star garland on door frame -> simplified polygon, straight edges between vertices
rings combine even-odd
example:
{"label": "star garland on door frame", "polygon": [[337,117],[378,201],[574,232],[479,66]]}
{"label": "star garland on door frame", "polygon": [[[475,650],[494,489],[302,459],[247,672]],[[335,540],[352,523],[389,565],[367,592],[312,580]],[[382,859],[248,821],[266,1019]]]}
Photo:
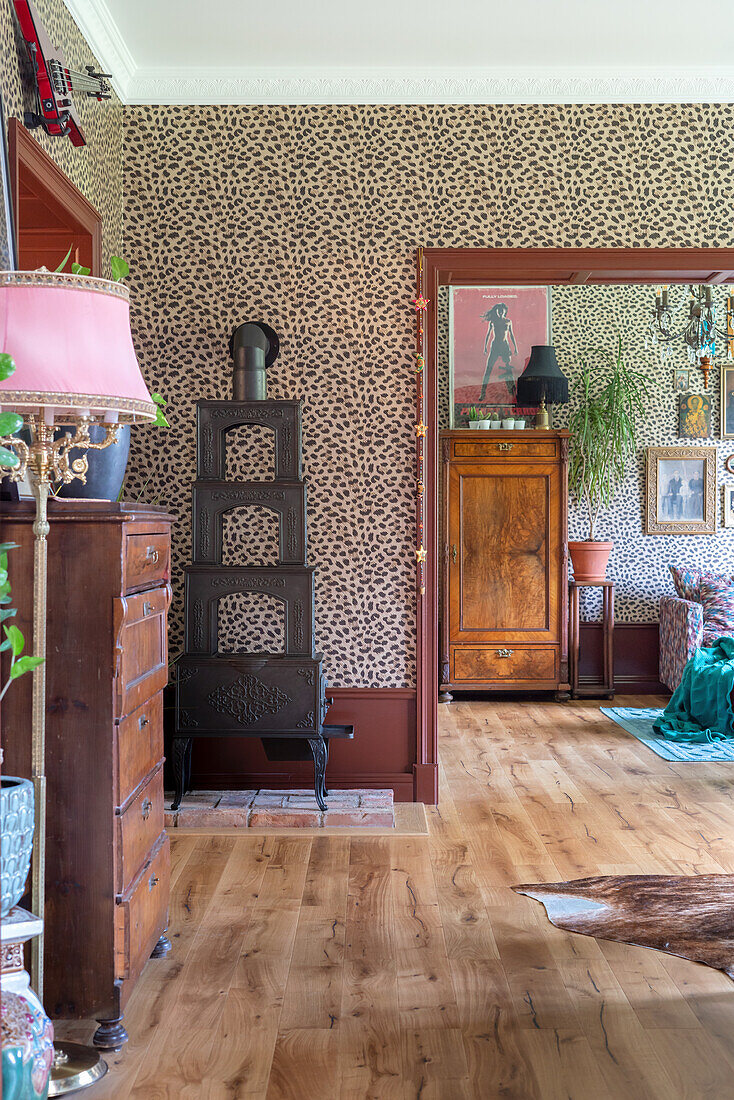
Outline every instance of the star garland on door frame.
{"label": "star garland on door frame", "polygon": [[421,597],[425,595],[425,567],[427,552],[424,544],[425,530],[425,491],[424,478],[426,441],[428,428],[424,421],[424,367],[425,363],[424,342],[424,319],[430,301],[424,296],[423,275],[423,248],[418,248],[418,279],[417,294],[413,301],[417,323],[415,360],[416,396],[416,411],[417,417],[416,434],[416,581],[418,592]]}

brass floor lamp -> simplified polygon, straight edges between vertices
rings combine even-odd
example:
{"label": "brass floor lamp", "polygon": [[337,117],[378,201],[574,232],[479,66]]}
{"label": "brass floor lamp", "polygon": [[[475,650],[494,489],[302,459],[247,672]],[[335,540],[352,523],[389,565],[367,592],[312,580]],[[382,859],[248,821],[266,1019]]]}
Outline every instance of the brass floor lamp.
{"label": "brass floor lamp", "polygon": [[[15,453],[18,465],[0,467],[0,472],[17,481],[28,475],[35,499],[33,599],[33,656],[46,658],[47,551],[49,531],[47,500],[54,484],[86,479],[89,449],[105,449],[116,442],[119,423],[155,419],[156,409],[140,372],[130,334],[128,290],[118,283],[89,277],[40,272],[0,272],[0,352],[12,357],[16,370],[0,384],[0,409],[22,415],[28,441],[14,434],[0,439],[0,444]],[[35,825],[32,870],[32,912],[43,918],[45,904],[46,852],[46,795],[45,748],[46,678],[44,663],[33,669],[32,716],[32,776],[35,793]],[[93,1066],[101,1061],[97,1052],[78,1044],[59,1044],[49,1095],[59,1095],[95,1081]],[[31,981],[39,999],[43,1001],[44,943],[42,934],[32,942]],[[93,423],[105,426],[102,441],[92,442],[89,429]]]}

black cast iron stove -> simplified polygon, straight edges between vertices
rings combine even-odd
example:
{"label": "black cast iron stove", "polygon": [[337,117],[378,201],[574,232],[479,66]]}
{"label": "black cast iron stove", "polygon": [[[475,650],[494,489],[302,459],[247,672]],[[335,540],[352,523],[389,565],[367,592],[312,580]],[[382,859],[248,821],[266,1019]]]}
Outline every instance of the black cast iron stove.
{"label": "black cast iron stove", "polygon": [[[278,336],[264,323],[246,323],[236,328],[229,346],[234,362],[233,401],[201,400],[197,402],[197,478],[192,487],[192,564],[185,568],[185,650],[176,663],[176,697],[173,761],[176,789],[172,809],[177,809],[189,784],[193,738],[232,737],[260,737],[269,760],[286,761],[313,757],[315,799],[322,810],[326,809],[326,770],[330,738],[353,738],[353,727],[324,724],[330,702],[320,654],[314,651],[314,567],[307,565],[306,483],[302,475],[301,400],[266,399],[266,370],[278,356]],[[283,603],[285,614],[285,650],[281,653],[218,653],[219,600],[228,594],[245,592],[268,594]],[[223,517],[228,510],[254,504],[276,512],[279,523],[279,563],[273,566],[223,565]],[[275,478],[267,482],[226,480],[227,431],[245,424],[262,425],[274,430]]]}

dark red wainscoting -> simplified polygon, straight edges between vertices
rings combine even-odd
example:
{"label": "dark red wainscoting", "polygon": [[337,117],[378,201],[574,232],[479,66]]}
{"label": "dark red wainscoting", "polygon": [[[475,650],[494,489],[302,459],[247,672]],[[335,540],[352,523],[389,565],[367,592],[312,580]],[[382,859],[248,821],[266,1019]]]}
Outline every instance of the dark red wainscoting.
{"label": "dark red wainscoting", "polygon": [[[618,694],[669,694],[668,690],[658,679],[658,641],[659,629],[657,623],[640,624],[617,624],[614,632],[615,686]],[[580,623],[580,646],[581,650],[580,673],[582,682],[602,681],[602,628],[600,623]]]}
{"label": "dark red wainscoting", "polygon": [[[412,801],[414,797],[413,767],[415,760],[416,732],[416,693],[413,689],[349,688],[332,688],[326,693],[335,699],[326,720],[333,724],[355,724],[354,741],[336,741],[331,742],[328,775],[329,786],[336,789],[355,788],[393,788],[396,801]],[[192,765],[192,787],[200,789],[234,789],[310,787],[314,768],[307,762],[268,762],[259,738],[210,739],[201,738],[194,741]]]}

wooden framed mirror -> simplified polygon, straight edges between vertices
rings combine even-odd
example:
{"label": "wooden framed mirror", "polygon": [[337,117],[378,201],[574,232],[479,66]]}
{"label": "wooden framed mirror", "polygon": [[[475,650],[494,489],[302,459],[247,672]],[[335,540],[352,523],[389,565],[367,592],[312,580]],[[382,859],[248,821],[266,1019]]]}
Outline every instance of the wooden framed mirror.
{"label": "wooden framed mirror", "polygon": [[43,266],[54,271],[72,245],[71,259],[90,269],[92,276],[102,276],[102,222],[100,214],[17,119],[11,118],[8,125],[8,147],[13,208],[15,220],[19,270],[30,270]]}

